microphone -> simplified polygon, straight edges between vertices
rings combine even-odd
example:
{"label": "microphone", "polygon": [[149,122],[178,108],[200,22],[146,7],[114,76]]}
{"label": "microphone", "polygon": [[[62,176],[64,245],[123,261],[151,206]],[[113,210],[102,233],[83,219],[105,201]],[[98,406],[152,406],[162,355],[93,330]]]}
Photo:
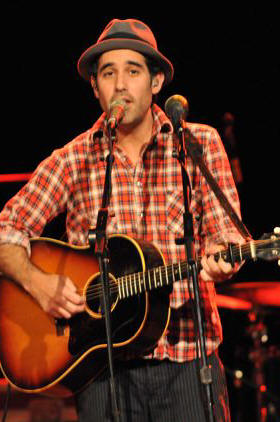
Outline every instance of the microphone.
{"label": "microphone", "polygon": [[107,123],[111,129],[116,129],[116,128],[123,118],[126,110],[126,104],[124,100],[119,99],[112,102],[110,105],[107,117]]}
{"label": "microphone", "polygon": [[178,131],[180,127],[183,120],[186,120],[187,115],[189,111],[189,107],[188,102],[183,96],[179,95],[174,95],[167,99],[165,103],[165,110],[166,114],[169,118],[171,121],[175,131],[176,132]]}

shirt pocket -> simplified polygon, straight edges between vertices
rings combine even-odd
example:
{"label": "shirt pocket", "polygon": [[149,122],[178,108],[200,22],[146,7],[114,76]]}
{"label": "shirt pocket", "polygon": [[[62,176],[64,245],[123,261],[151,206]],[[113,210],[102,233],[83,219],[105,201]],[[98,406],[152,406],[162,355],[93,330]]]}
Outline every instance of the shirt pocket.
{"label": "shirt pocket", "polygon": [[184,202],[183,196],[183,192],[175,189],[173,190],[168,189],[166,193],[166,212],[167,230],[177,235],[183,235],[183,217],[184,209],[183,200]]}

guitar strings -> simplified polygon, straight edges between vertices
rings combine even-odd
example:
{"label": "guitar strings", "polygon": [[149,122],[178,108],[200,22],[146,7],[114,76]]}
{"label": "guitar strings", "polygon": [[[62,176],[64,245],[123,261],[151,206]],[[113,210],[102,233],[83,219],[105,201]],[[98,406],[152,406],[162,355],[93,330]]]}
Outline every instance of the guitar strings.
{"label": "guitar strings", "polygon": [[[152,285],[154,289],[156,287],[161,287],[161,285],[155,285],[155,283],[146,280],[150,278],[144,275],[150,273],[155,280],[154,273],[153,269],[151,269],[145,272],[134,273],[138,280],[132,280],[131,275],[124,276],[116,279],[116,282],[111,280],[109,282],[110,293],[117,293],[119,290],[119,286],[122,285],[121,290],[124,290],[127,296],[131,295],[131,290],[135,291],[135,286],[139,286],[139,283],[144,290],[148,290],[147,286]],[[102,283],[97,284],[92,286],[86,291],[91,293],[89,294],[87,293],[86,297],[89,299],[93,299],[101,297],[103,292]],[[169,279],[169,277],[173,277],[174,272],[171,268],[162,266],[157,268],[158,272],[157,274],[157,279],[160,279],[159,272],[161,272],[165,279]],[[187,266],[187,263],[182,263],[181,266]],[[146,283],[146,288],[145,289],[144,282],[145,277]],[[170,283],[166,282],[162,285],[167,285]],[[78,292],[82,293],[82,290],[78,289]],[[140,293],[140,291],[137,292]],[[126,293],[129,292],[129,294]]]}
{"label": "guitar strings", "polygon": [[[139,272],[132,276],[138,279],[137,281],[133,280],[131,274],[116,279],[116,282],[111,280],[109,282],[110,292],[118,292],[120,284],[122,287],[120,288],[126,292],[129,291],[130,293],[133,285],[135,291],[135,286],[141,284],[144,290],[144,283],[146,287],[152,285],[154,289],[156,287],[161,287],[161,284],[155,286],[155,283],[153,281],[149,281],[152,277],[155,281],[154,273],[155,268],[151,268],[145,272]],[[169,266],[165,266],[157,267],[156,279],[160,281],[160,277],[159,272],[163,276],[164,280],[174,276],[174,270],[173,266],[177,266],[179,264],[173,264]],[[87,292],[91,292],[86,297],[90,299],[100,297],[102,294],[102,283],[99,283],[90,287]],[[187,268],[187,263],[185,262],[180,263],[183,273]],[[165,281],[164,285],[168,285],[170,283]],[[151,277],[145,275],[150,273]],[[77,291],[82,292],[82,289]]]}
{"label": "guitar strings", "polygon": [[[132,275],[124,276],[117,280],[117,284],[114,282],[110,282],[110,292],[117,292],[119,289],[119,284],[122,284],[125,291],[131,290],[131,285],[135,285],[139,284],[139,277],[140,275],[144,276],[144,272],[135,274],[138,278],[138,282],[136,282],[131,279]],[[100,282],[98,285],[94,285],[88,289],[89,294],[86,296],[90,299],[99,297],[102,293],[102,285]],[[172,264],[166,267],[160,267],[160,271],[164,270],[163,276],[166,276],[166,270],[168,274],[167,278],[169,278],[169,275],[173,275],[174,267],[180,264],[178,264]],[[240,256],[239,249],[238,247],[233,247],[233,256]],[[250,251],[251,249],[250,245],[244,245],[242,249],[243,249],[243,254],[245,250]],[[153,272],[154,277],[154,269],[149,269],[145,274]],[[184,263],[180,263],[181,266],[186,266],[186,263],[182,262]],[[218,253],[214,255],[218,258],[220,254]],[[141,286],[144,280],[143,281],[143,277],[140,281]],[[276,249],[272,247],[268,249]],[[199,262],[201,259],[199,257]],[[267,248],[263,249],[267,250]],[[265,241],[260,241],[263,242]]]}
{"label": "guitar strings", "polygon": [[[161,280],[161,276],[165,279],[169,280],[169,276],[174,277],[174,266],[180,265],[176,263],[168,266],[162,266],[157,268],[157,273],[154,272],[154,267],[145,272],[140,272],[133,275],[133,279],[134,278],[138,280],[132,280],[132,274],[118,278],[114,281],[110,280],[109,285],[110,293],[117,293],[119,290],[119,286],[126,294],[125,296],[133,295],[135,289],[137,291],[137,285],[141,285],[143,288],[143,290],[148,290],[144,284],[151,285],[155,288],[157,287],[161,287],[161,282],[160,284],[146,281],[146,283],[144,282],[145,274],[150,274],[155,281],[155,273],[156,275],[156,280]],[[97,284],[90,287],[87,291],[86,297],[90,300],[102,297],[103,291],[101,282]],[[233,247],[233,257],[240,257],[240,252],[239,247]],[[252,246],[248,245],[244,245],[242,248],[243,254],[250,251]],[[181,262],[182,271],[187,270],[187,262]],[[261,248],[261,250],[272,250],[276,247],[271,247],[269,248]],[[78,293],[83,293],[83,289],[78,289]],[[218,258],[220,255],[220,253],[213,254]],[[201,257],[199,257],[198,261],[201,262]],[[147,276],[148,280],[150,280],[150,276]],[[163,284],[168,285],[168,281]],[[265,240],[260,242],[265,243]],[[132,284],[135,288],[133,290]],[[141,293],[138,290],[137,293]],[[131,294],[131,289],[133,291]],[[161,273],[160,277],[159,273]]]}
{"label": "guitar strings", "polygon": [[[128,282],[131,286],[132,282],[135,285],[139,284],[139,276],[145,273],[137,273],[138,278],[138,282],[132,281],[131,278],[131,274],[127,276],[121,277],[122,280],[115,283],[110,283],[115,287],[114,291],[118,291],[118,286],[121,282],[124,286],[125,281],[126,285],[124,289],[128,290],[128,285],[127,287]],[[164,276],[166,275],[166,271],[168,272],[168,276],[173,274],[174,266],[180,265],[175,263],[170,265],[166,267],[159,267],[164,270]],[[95,292],[92,294],[97,294],[98,298],[100,294],[100,290],[102,290],[102,284],[97,285],[93,286],[88,289],[88,292]],[[246,244],[241,246],[242,253],[241,256],[251,251],[252,246],[250,241]],[[239,257],[240,259],[240,246],[233,246],[232,250],[234,258]],[[253,241],[253,245],[261,244],[265,245],[267,243],[271,243],[271,239],[259,240]],[[221,253],[227,250],[218,252],[213,255],[217,258],[219,258]],[[271,249],[275,249],[275,246],[268,248],[263,248],[263,250]],[[155,269],[151,269],[146,272],[146,275],[150,273]],[[182,266],[187,264],[183,262],[179,264]],[[280,240],[275,240],[276,244],[280,242]],[[199,264],[201,260],[201,257],[198,258]],[[93,296],[88,295],[91,299]],[[140,283],[141,285],[143,280],[142,279]],[[258,249],[262,249],[259,246]],[[127,278],[130,277],[130,280]],[[136,273],[135,276],[136,278]]]}
{"label": "guitar strings", "polygon": [[[133,295],[133,291],[131,294],[131,290],[137,290],[136,286],[140,284],[144,290],[144,277],[143,279],[144,274],[152,273],[153,278],[155,273],[152,268],[145,273],[138,273],[134,276],[138,278],[138,281],[132,280],[131,275],[125,276],[120,279],[117,279],[117,283],[110,281],[110,293],[118,292],[120,283],[122,285],[122,289],[126,294],[126,296]],[[102,285],[103,284],[99,283],[93,286],[88,289],[89,294],[87,294],[87,298],[90,299],[99,298],[102,294]],[[157,270],[163,271],[164,278],[169,278],[169,276],[173,276],[173,268],[167,267],[161,267]],[[147,284],[153,284],[153,287],[160,287],[161,285],[153,283],[147,282]],[[185,263],[181,263],[182,268],[186,266]],[[159,277],[157,272],[157,280],[161,278]],[[143,277],[139,280],[139,276]],[[179,264],[173,264],[174,266]],[[167,277],[165,276],[167,271]],[[134,287],[133,289],[132,284]],[[272,249],[274,248],[269,248]],[[184,268],[183,269],[184,272]]]}

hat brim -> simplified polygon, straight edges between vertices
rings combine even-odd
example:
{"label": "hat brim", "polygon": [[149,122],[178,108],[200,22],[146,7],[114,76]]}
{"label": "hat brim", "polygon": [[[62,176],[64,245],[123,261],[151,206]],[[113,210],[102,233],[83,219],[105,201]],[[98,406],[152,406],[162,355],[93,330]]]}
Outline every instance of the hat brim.
{"label": "hat brim", "polygon": [[157,62],[159,66],[162,70],[165,76],[164,85],[166,85],[172,81],[174,73],[174,70],[171,62],[164,56],[159,52],[144,42],[138,40],[130,39],[121,38],[117,39],[113,39],[105,40],[94,45],[88,48],[81,56],[79,60],[77,65],[79,74],[86,80],[89,81],[92,74],[92,66],[97,57],[101,54],[107,51],[119,49],[130,49],[146,55]]}

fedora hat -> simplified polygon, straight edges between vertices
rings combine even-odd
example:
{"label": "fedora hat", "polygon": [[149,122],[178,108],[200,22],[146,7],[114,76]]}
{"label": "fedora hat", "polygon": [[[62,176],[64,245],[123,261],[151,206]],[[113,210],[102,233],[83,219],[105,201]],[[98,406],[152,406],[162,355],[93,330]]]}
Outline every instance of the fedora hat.
{"label": "fedora hat", "polygon": [[119,49],[128,49],[136,51],[153,59],[159,66],[162,70],[165,76],[164,85],[168,84],[172,80],[174,72],[172,63],[162,54],[158,50],[156,40],[151,30],[147,25],[140,21],[135,19],[129,19],[125,20],[113,19],[106,27],[99,38],[97,43],[88,48],[81,56],[78,61],[78,72],[85,80],[89,81],[92,74],[92,66],[99,55],[107,51]]}

